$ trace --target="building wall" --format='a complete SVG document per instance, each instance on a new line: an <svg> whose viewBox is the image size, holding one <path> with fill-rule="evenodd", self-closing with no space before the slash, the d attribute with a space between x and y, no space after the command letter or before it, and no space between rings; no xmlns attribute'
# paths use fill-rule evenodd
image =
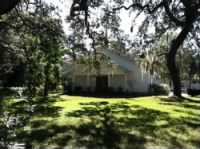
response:
<svg viewBox="0 0 200 149"><path fill-rule="evenodd" d="M95 91L96 87L96 76L92 75L86 76L88 75L76 75L74 76L73 87L75 89L81 87L82 91L86 91L90 90L91 91ZM116 74L111 75L107 75L108 77L108 87L114 91L123 91L123 92L127 91L125 79L125 74ZM131 90L128 91L131 92Z"/></svg>
<svg viewBox="0 0 200 149"><path fill-rule="evenodd" d="M143 93L148 92L149 86L149 75L145 74L142 74L141 71L139 71L131 73L131 75L129 75L129 79L130 83L128 84L131 84L131 88L133 88L131 90L135 92L141 92Z"/></svg>
<svg viewBox="0 0 200 149"><path fill-rule="evenodd" d="M85 91L86 91L87 87L87 76L85 75L77 75L73 76L74 78L72 83L73 85L73 90L74 90L80 87Z"/></svg>
<svg viewBox="0 0 200 149"><path fill-rule="evenodd" d="M96 76L94 75L90 75L89 78L89 86L91 90L91 91L95 91L96 87Z"/></svg>
<svg viewBox="0 0 200 149"><path fill-rule="evenodd" d="M108 77L108 87L114 89L112 90L119 91L121 87L122 88L124 92L141 92L143 93L148 92L149 84L149 75L147 74L142 74L140 69L139 69L136 71L132 72L125 70L119 66L114 69L111 69L106 67L102 67L99 75L107 75ZM77 87L81 87L83 91L88 91L90 88L90 91L95 91L96 87L96 75L90 72L87 72L84 66L78 67L77 67L72 76L73 76L73 89Z"/></svg>
<svg viewBox="0 0 200 149"><path fill-rule="evenodd" d="M124 92L126 91L125 84L125 75L127 74L117 74L115 75L110 75L110 83L109 87L114 89L116 91L120 91L122 88Z"/></svg>

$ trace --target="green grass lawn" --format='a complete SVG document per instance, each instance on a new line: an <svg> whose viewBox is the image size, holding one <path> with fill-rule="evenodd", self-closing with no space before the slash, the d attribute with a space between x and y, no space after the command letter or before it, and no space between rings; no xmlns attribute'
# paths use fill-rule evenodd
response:
<svg viewBox="0 0 200 149"><path fill-rule="evenodd" d="M13 138L18 142L25 142L36 147L47 148L51 147L62 148L67 146L73 148L83 148L94 149L98 148L103 149L122 149L159 148L163 147L170 148L180 148L195 149L200 148L199 139L200 141L200 99L196 98L188 99L181 102L167 97L151 97L129 98L94 98L86 97L64 96L52 96L48 99L38 98L31 102L34 106L34 113L27 112L27 103L24 101L13 100L7 103L7 108L11 113L21 115L24 123L25 127L20 126L16 128L16 136Z"/></svg>

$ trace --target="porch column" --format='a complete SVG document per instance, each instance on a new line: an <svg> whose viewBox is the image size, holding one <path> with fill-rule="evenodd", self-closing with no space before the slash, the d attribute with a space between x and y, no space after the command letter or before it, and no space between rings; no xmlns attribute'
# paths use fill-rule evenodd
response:
<svg viewBox="0 0 200 149"><path fill-rule="evenodd" d="M72 92L74 92L75 86L75 74L73 72L72 77Z"/></svg>
<svg viewBox="0 0 200 149"><path fill-rule="evenodd" d="M87 87L90 87L90 77L89 79L90 76L87 72L87 85L86 83Z"/></svg>
<svg viewBox="0 0 200 149"><path fill-rule="evenodd" d="M111 87L111 74L108 74L108 87Z"/></svg>
<svg viewBox="0 0 200 149"><path fill-rule="evenodd" d="M127 90L127 74L125 74L124 77L124 81L125 89L125 93Z"/></svg>

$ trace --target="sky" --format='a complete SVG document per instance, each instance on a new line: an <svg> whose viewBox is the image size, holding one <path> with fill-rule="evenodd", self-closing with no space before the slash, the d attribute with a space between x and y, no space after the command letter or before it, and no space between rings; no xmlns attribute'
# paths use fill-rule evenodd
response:
<svg viewBox="0 0 200 149"><path fill-rule="evenodd" d="M136 23L134 24L133 24L133 20L135 16L134 12L132 12L122 9L120 12L120 16L121 20L120 25L120 29L123 30L125 35L129 35L129 39L131 40L135 40L134 39L137 35L140 24L141 25L145 18L145 14L143 13L138 17L137 18L134 22ZM63 21L63 30L65 31L66 35L69 35L72 31L69 27L69 22L68 24L65 20L66 16L68 16L70 12L70 8L72 4L72 0L44 0L48 3L51 4L51 3L59 8L61 17ZM155 33L154 27L150 27L148 31L148 33ZM104 0L105 2L106 5L114 0ZM128 6L131 4L132 0L131 0L128 2L124 4L127 6ZM132 25L135 25L134 26L133 31L131 34L130 29ZM177 29L176 33L180 32L180 29ZM91 43L87 43L85 44L89 44Z"/></svg>
<svg viewBox="0 0 200 149"><path fill-rule="evenodd" d="M47 3L51 4L51 3L56 6L60 9L60 14L62 18L63 22L63 27L66 34L69 34L70 32L69 24L65 22L65 19L68 14L69 16L70 9L72 2L72 0L66 0L68 1L62 0L46 0ZM121 10L120 15L122 22L121 20L120 29L122 29L123 30L125 34L130 34L130 29L132 25L132 20L134 16L134 15L132 12L130 15L129 11L123 10ZM141 14L137 19L135 22L138 22L135 25L134 31L131 36L133 36L137 34L138 26L141 25L141 24L144 19L144 14ZM108 1L108 2L113 0L105 0ZM128 6L129 4L127 3L126 5Z"/></svg>
<svg viewBox="0 0 200 149"><path fill-rule="evenodd" d="M66 0L68 1L62 0L45 0L48 4L52 4L59 8L59 10L61 17L63 21L63 28L66 34L68 34L70 31L69 26L70 25L66 23L65 19L67 15L69 15L71 4L72 6L72 0Z"/></svg>

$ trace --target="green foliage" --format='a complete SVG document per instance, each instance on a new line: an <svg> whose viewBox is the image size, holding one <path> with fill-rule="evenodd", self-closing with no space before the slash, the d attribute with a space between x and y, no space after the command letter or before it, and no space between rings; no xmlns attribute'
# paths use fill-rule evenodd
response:
<svg viewBox="0 0 200 149"><path fill-rule="evenodd" d="M194 96L200 95L200 89L188 89L187 92L189 95Z"/></svg>
<svg viewBox="0 0 200 149"><path fill-rule="evenodd" d="M73 4L71 6L71 12L70 17L75 19L80 17L82 14L82 20L84 20L84 27L86 27L86 32L90 37L93 41L93 47L95 51L94 45L95 41L99 41L93 36L94 31L96 33L97 28L102 24L105 23L105 28L108 29L114 25L110 22L116 22L113 24L118 25L116 19L119 14L122 13L122 9L129 11L130 18L132 20L130 29L132 33L136 28L137 37L134 36L132 39L134 39L132 45L136 45L137 49L145 50L150 44L154 44L164 36L170 32L174 32L178 34L178 35L170 39L170 43L167 49L167 67L168 67L172 82L173 82L174 90L173 90L175 95L181 97L181 83L180 79L178 66L176 62L176 56L178 50L185 41L193 48L197 48L200 46L199 41L199 31L200 27L199 25L200 17L199 13L200 5L200 1L196 0L191 1L179 0L162 0L158 1L154 0L140 1L137 0L129 1L116 0L111 3L107 3L107 1L103 1L98 10L101 14L101 18L92 23L94 19L92 20L90 19L97 8L92 5L94 1L82 0L73 0ZM103 20L100 24L98 20ZM107 29L106 31L105 36L107 37ZM107 44L108 39L104 41ZM149 70L152 72L154 70Z"/></svg>
<svg viewBox="0 0 200 149"><path fill-rule="evenodd" d="M2 58L0 61L0 78L2 85L7 86L12 86L16 83L8 81L12 78L7 76L14 76L21 78L21 82L18 83L17 86L26 86L27 88L26 94L27 92L29 96L35 96L38 92L38 88L42 88L41 85L46 89L47 93L49 88L54 89L60 82L60 69L62 61L62 56L64 55L63 44L64 35L60 19L56 19L55 14L52 18L52 13L56 14L56 10L52 5L48 5L45 3L36 4L38 3L26 4L22 3L16 10L16 12L12 12L0 18L2 24L0 40L0 46L2 50L0 50ZM16 72L17 68L21 68L22 72ZM40 5L42 7L37 7Z"/></svg>
<svg viewBox="0 0 200 149"><path fill-rule="evenodd" d="M153 84L149 86L149 93L153 95L168 95L169 93L169 88L166 86L155 84Z"/></svg>
<svg viewBox="0 0 200 149"><path fill-rule="evenodd" d="M75 148L129 148L162 148L163 146L167 148L199 148L199 129L199 118L200 114L199 109L200 105L198 97L185 100L181 102L175 99L166 97L151 97L129 98L99 98L51 95L46 101L44 98L37 98L32 101L34 112L24 110L31 106L25 101L20 101L16 99L8 100L5 109L9 111L9 116L16 115L23 117L20 121L22 126L15 126L16 135L13 139L13 141L31 144L33 148L66 148L70 147ZM4 132L0 128L0 136Z"/></svg>

